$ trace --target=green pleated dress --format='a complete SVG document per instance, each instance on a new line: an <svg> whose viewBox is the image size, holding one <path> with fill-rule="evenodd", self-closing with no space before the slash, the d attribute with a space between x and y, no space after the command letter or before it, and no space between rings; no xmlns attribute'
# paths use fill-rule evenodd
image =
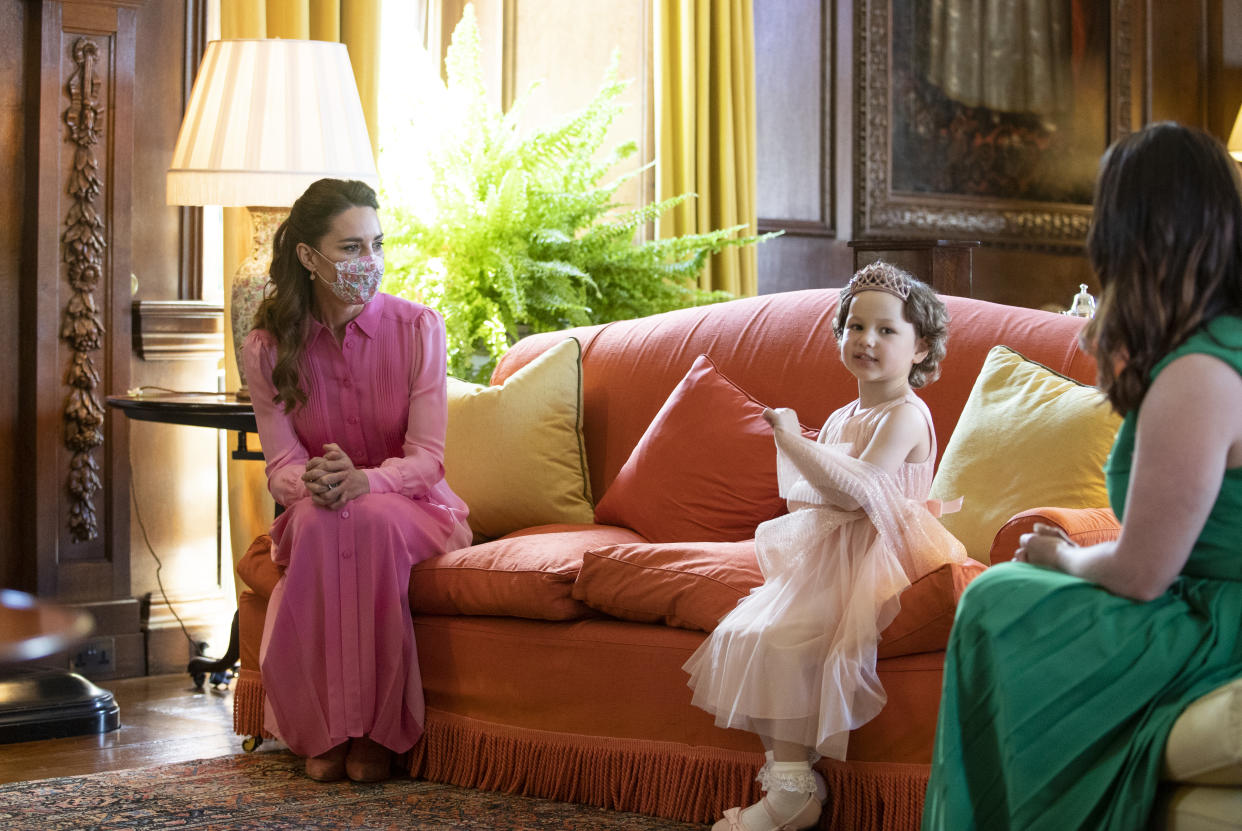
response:
<svg viewBox="0 0 1242 831"><path fill-rule="evenodd" d="M1225 472L1217 499L1179 578L1163 596L1146 604L1116 596L1087 581L1025 563L999 564L978 577L962 596L948 647L932 769L923 819L923 831L970 831L1106 829L1130 831L1145 828L1157 789L1164 745L1175 720L1192 701L1242 674L1242 467ZM1242 318L1217 318L1154 368L1153 377L1176 358L1193 352L1215 355L1242 374ZM1134 449L1136 412L1124 419L1104 471L1114 512L1123 518Z"/></svg>

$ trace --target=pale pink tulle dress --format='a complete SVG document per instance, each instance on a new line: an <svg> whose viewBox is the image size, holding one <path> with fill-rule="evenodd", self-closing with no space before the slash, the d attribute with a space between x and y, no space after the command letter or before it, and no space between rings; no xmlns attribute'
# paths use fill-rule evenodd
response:
<svg viewBox="0 0 1242 831"><path fill-rule="evenodd" d="M934 428L927 407L911 392L907 396L861 411L857 401L831 414L814 443L801 436L791 410L779 410L783 425L776 430L780 488L791 512L758 526L755 549L766 582L741 600L686 663L694 704L714 714L717 725L742 729L774 739L802 744L825 756L844 759L849 732L877 715L886 699L875 668L879 633L893 620L899 608L898 595L914 580L947 562L961 562L966 556L960 543L945 531L926 505L936 457ZM895 476L858 459L888 410L905 400L918 408L927 423L933 449L925 461L903 464ZM855 510L839 509L841 491L863 507Z"/></svg>
<svg viewBox="0 0 1242 831"><path fill-rule="evenodd" d="M438 314L423 306L380 293L350 325L341 344L317 321L309 320L301 379L309 401L290 416L272 402L275 341L264 330L250 333L244 347L245 368L266 460L270 492L285 509L272 525L272 558L287 568L269 602L259 657L266 698L264 726L302 756L318 755L349 738L366 735L397 753L407 751L422 733L424 703L407 593L412 564L470 543L466 506L444 482L443 449L447 412L444 324ZM315 506L301 478L308 457L321 455L326 442L336 442L367 475L371 491L335 511Z"/></svg>

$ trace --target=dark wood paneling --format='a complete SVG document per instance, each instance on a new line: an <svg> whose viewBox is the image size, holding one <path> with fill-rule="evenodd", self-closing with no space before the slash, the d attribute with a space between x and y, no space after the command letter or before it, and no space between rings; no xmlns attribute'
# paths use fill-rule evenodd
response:
<svg viewBox="0 0 1242 831"><path fill-rule="evenodd" d="M1211 0L1208 4L1208 115L1207 128L1222 141L1227 140L1242 103L1242 0Z"/></svg>
<svg viewBox="0 0 1242 831"><path fill-rule="evenodd" d="M0 0L0 181L7 183L0 191L0 353L7 357L0 361L0 586L33 590L32 577L25 573L18 529L17 494L24 477L18 467L17 452L24 439L19 430L19 360L14 358L20 355L21 261L25 177L24 114L23 107L25 83L23 38L26 27L26 3L21 0Z"/></svg>
<svg viewBox="0 0 1242 831"><path fill-rule="evenodd" d="M180 282L182 209L165 204L165 178L179 130L185 92L185 49L186 15L183 0L163 0L145 5L138 19L138 38L143 47L137 54L134 71L140 81L142 93L134 102L135 121L142 126L133 151L133 225L132 270L137 278L137 292L132 299L182 299ZM187 281L198 281L201 288L201 274L186 274ZM183 298L197 300L197 294Z"/></svg>
<svg viewBox="0 0 1242 831"><path fill-rule="evenodd" d="M200 210L165 205L165 178L194 74L201 60L206 0L162 0L144 5L138 20L138 41L148 46L138 55L135 70L141 94L135 102L135 119L144 128L134 139L133 265L138 279L135 338L131 355L131 385L195 391L217 389L216 367L223 353L222 309L200 302L204 278L198 264L201 241L195 219ZM222 653L231 616L231 551L217 539L220 436L215 430L129 421L118 412L111 416L128 432L132 454L131 586L134 597L150 597L145 659L148 673L185 665L188 644L161 591L196 639L212 642L215 655Z"/></svg>
<svg viewBox="0 0 1242 831"><path fill-rule="evenodd" d="M851 277L853 253L845 243L819 237L789 235L760 244L758 250L759 293L764 294L813 288L829 288L843 286Z"/></svg>
<svg viewBox="0 0 1242 831"><path fill-rule="evenodd" d="M198 206L182 206L177 209L179 230L178 299L194 300L203 298L203 208ZM182 104L178 114L183 112L192 92L193 82L205 50L207 22L207 0L184 0L184 42L171 41L174 60L180 53ZM169 60L167 44L156 72L167 69L160 64ZM145 30L154 15L144 15L139 23ZM160 19L157 23L165 31L172 21ZM147 74L144 65L139 66L139 77L145 80ZM164 144L170 160L174 144ZM165 117L171 108L166 106L166 100L162 100ZM174 143L180 120L174 127ZM175 14L175 10L167 10L165 14Z"/></svg>
<svg viewBox="0 0 1242 831"><path fill-rule="evenodd" d="M25 192L21 335L21 461L28 485L18 494L17 505L23 521L21 544L25 561L33 564L37 594L86 605L101 604L137 609L130 592L130 561L127 432L103 416L102 400L109 389L128 387L130 372L130 301L134 71L137 42L137 2L59 3L46 0L27 3L27 72L32 73L25 93L27 182ZM124 632L100 632L133 639L137 632L135 613Z"/></svg>
<svg viewBox="0 0 1242 831"><path fill-rule="evenodd" d="M1208 108L1206 2L1188 3L1147 0L1147 57L1152 70L1150 81L1151 91L1149 121L1171 120L1188 124L1205 125ZM1178 71L1156 71L1162 67L1178 67Z"/></svg>
<svg viewBox="0 0 1242 831"><path fill-rule="evenodd" d="M974 252L973 290L976 298L1004 304L1037 308L1050 308L1054 306L1059 310L1067 308L1081 283L1087 284L1092 294L1099 297L1099 286L1091 272L1086 257L1078 254L1004 250L984 246Z"/></svg>

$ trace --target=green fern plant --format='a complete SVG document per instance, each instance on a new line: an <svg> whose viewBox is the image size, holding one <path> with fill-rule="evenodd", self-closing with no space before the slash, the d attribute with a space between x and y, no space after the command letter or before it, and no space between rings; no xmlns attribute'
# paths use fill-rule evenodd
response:
<svg viewBox="0 0 1242 831"><path fill-rule="evenodd" d="M521 136L518 127L524 96L505 114L489 105L483 81L480 39L471 4L453 34L446 61L448 114L439 146L429 153L431 211L419 217L394 193L381 194L388 263L384 290L428 303L445 315L451 375L486 382L498 358L526 328L534 333L639 316L730 298L727 293L698 290L696 280L710 255L729 246L750 244L770 236L736 236L743 226L649 241L637 240L642 227L693 195L687 194L633 208L617 205L616 194L622 185L642 169L603 184L606 172L638 150L632 141L602 153L607 132L621 109L619 99L629 82L618 79L615 58L594 98L582 109L550 127Z"/></svg>

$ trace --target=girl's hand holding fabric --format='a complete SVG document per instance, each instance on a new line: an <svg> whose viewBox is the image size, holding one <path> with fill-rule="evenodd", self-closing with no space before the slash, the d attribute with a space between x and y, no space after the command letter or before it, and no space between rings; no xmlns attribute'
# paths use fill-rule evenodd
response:
<svg viewBox="0 0 1242 831"><path fill-rule="evenodd" d="M1015 552L1014 560L1059 569L1064 547L1077 548L1076 544L1071 541L1060 528L1036 522L1031 533L1021 535L1019 548Z"/></svg>
<svg viewBox="0 0 1242 831"><path fill-rule="evenodd" d="M303 479L314 503L326 509L338 509L350 501L370 491L369 480L365 473L355 468L350 458L334 442L323 445L324 456L311 458L307 462Z"/></svg>

